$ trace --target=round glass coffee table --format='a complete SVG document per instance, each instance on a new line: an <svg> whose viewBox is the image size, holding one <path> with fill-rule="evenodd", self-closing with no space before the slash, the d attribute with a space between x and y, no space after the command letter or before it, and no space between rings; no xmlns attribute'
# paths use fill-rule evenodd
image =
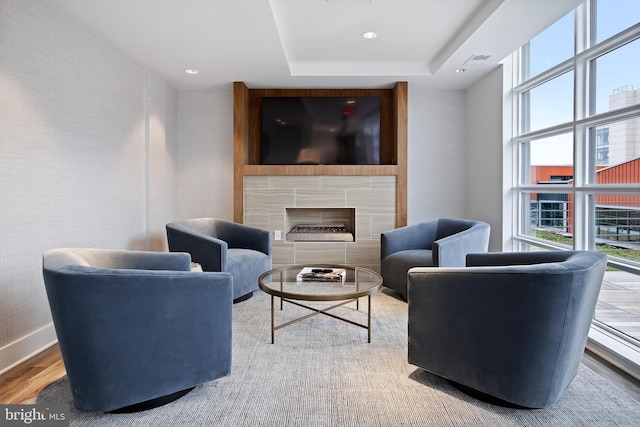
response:
<svg viewBox="0 0 640 427"><path fill-rule="evenodd" d="M369 344L371 340L371 295L379 291L382 286L382 277L372 270L357 266L326 264L315 264L313 265L290 265L275 268L264 273L258 279L259 287L265 292L271 295L271 342L274 343L275 331L310 317L321 314L367 329ZM356 310L359 310L359 298L367 296L367 322L364 324L327 312L352 302L356 302ZM278 325L275 324L275 297L280 297L280 307L282 311L284 302L309 309L312 313ZM338 303L322 309L307 305L300 301L341 301Z"/></svg>

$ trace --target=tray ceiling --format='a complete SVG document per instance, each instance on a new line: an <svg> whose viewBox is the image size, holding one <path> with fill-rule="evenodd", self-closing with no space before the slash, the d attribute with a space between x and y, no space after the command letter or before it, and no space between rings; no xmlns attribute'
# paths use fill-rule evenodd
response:
<svg viewBox="0 0 640 427"><path fill-rule="evenodd" d="M387 87L397 80L405 80L414 85L440 89L463 89L497 67L499 62L522 44L579 4L581 0L244 0L229 1L195 0L39 0L142 65L158 74L179 89L200 89L242 80L252 87ZM360 35L367 31L375 31L379 36L374 39L365 39ZM478 56L487 58L470 65L467 61ZM198 69L198 75L187 75L184 69ZM467 68L465 73L453 73L454 68Z"/></svg>

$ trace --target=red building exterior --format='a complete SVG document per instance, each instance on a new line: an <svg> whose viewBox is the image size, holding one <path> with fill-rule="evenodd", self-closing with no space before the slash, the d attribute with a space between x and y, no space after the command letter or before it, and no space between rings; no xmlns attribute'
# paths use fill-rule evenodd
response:
<svg viewBox="0 0 640 427"><path fill-rule="evenodd" d="M620 194L596 194L597 223L599 236L605 238L613 240L638 240L637 236L640 229L640 195ZM599 167L596 173L596 184L640 184L640 157L614 166L606 167ZM555 166L531 166L531 178L532 184L556 183L565 183L570 184L573 177L573 166L569 165ZM530 195L532 201L548 200L566 204L562 213L563 232L573 234L573 197L570 192L563 201L560 196L552 197L543 197L543 193ZM548 223L554 228L558 220L555 222L547 218Z"/></svg>

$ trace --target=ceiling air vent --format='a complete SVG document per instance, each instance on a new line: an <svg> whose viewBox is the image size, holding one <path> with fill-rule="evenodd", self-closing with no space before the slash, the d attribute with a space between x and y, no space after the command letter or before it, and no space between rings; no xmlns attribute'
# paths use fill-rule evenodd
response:
<svg viewBox="0 0 640 427"><path fill-rule="evenodd" d="M476 55L474 54L462 65L467 66L476 66L481 65L492 55L482 55L480 54Z"/></svg>

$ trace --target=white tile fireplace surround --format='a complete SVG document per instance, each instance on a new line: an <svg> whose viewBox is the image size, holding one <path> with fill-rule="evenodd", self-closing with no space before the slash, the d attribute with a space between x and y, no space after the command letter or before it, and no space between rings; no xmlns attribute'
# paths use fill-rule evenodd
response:
<svg viewBox="0 0 640 427"><path fill-rule="evenodd" d="M380 233L395 228L396 216L396 176L244 176L244 224L270 230L274 239L280 230L281 240L273 240L273 266L278 266L290 264L324 263L347 264L362 266L379 272L380 243ZM337 208L353 209L355 213L355 234L353 242L303 241L292 242L284 240L292 222L301 223L300 212L309 213L309 223L332 224L331 215L342 210ZM295 212L295 221L287 217L287 210ZM344 223L343 219L339 219L335 222ZM316 208L311 211L306 208Z"/></svg>

